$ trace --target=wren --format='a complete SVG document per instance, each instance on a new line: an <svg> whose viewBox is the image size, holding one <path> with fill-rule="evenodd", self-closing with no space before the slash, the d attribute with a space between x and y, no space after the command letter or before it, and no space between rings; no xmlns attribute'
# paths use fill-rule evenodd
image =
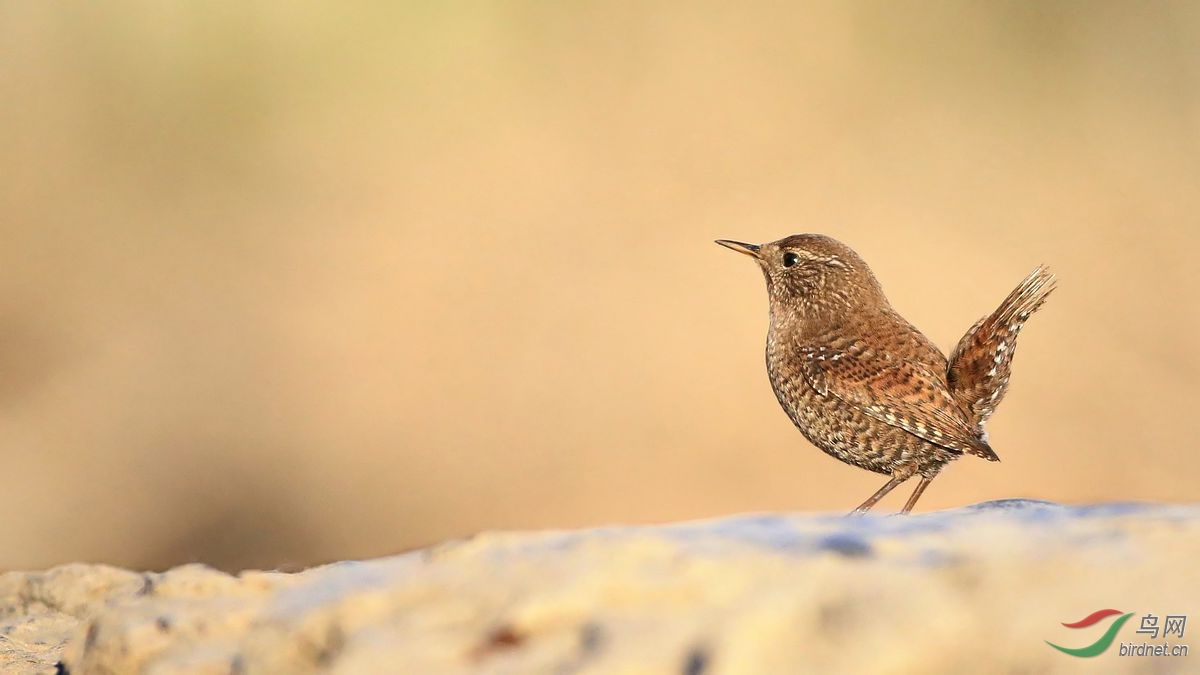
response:
<svg viewBox="0 0 1200 675"><path fill-rule="evenodd" d="M920 481L900 513L909 513L932 480L950 462L968 453L994 462L1000 459L990 446L983 426L1007 392L1017 337L1023 325L1055 288L1057 278L1044 266L1038 267L989 315L978 321L961 339L949 358L891 307L872 271L852 248L821 234L797 234L761 246L723 239L715 242L756 260L766 280L769 299L769 326L766 350L766 367L776 398L793 423L814 446L845 463L890 476L887 483L853 511L864 513L905 480L920 475Z"/></svg>

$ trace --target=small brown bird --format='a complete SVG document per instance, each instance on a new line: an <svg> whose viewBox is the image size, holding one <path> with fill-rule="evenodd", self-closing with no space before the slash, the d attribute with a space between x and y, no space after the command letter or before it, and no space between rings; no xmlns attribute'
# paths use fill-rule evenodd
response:
<svg viewBox="0 0 1200 675"><path fill-rule="evenodd" d="M765 276L769 297L769 328L766 352L767 371L777 399L794 424L812 444L842 461L892 478L854 511L865 512L898 485L918 473L921 480L900 513L908 513L943 466L967 453L998 462L983 427L1007 391L1018 331L1055 288L1056 279L1044 265L1035 270L988 316L977 322L960 341L948 361L937 347L891 307L873 273L855 251L826 235L799 234L759 246L725 239L715 242L755 259Z"/></svg>

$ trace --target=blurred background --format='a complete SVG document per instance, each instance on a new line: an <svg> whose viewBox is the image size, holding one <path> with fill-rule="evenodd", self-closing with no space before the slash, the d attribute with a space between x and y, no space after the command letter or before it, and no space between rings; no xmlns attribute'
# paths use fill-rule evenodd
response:
<svg viewBox="0 0 1200 675"><path fill-rule="evenodd" d="M153 569L195 560L226 568L297 568L323 561L383 555L491 528L552 528L694 519L745 511L850 510L886 479L836 462L807 444L776 405L763 366L767 297L754 264L711 243L720 237L762 242L796 232L825 232L854 246L873 267L897 308L946 350L1039 262L1054 266L1061 288L1023 334L1011 392L989 428L1002 464L967 459L950 466L924 496L922 511L1011 496L1063 501L1196 499L1200 322L1196 260L1200 217L1200 5L1186 2L775 3L655 2L160 3L0 3L0 537L0 570L87 560ZM902 487L879 507L897 510L910 490Z"/></svg>

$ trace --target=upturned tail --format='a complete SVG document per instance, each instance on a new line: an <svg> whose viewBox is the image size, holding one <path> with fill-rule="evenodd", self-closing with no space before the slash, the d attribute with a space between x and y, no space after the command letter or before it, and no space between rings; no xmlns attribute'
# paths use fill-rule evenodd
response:
<svg viewBox="0 0 1200 675"><path fill-rule="evenodd" d="M995 311L975 324L960 341L949 360L948 377L951 393L968 412L982 435L982 426L993 413L1007 391L1018 333L1029 317L1040 308L1056 286L1056 278L1046 266L1039 266L1013 290Z"/></svg>

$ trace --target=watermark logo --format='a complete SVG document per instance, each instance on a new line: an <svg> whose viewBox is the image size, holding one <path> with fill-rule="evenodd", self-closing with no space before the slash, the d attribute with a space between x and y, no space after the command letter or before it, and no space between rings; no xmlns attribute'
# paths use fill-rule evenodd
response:
<svg viewBox="0 0 1200 675"><path fill-rule="evenodd" d="M1078 657L1092 657L1100 654L1107 650L1114 640L1118 631L1133 614L1126 613L1112 623L1104 634L1096 641L1090 645L1080 648L1067 648L1045 641L1052 647L1064 653ZM1074 623L1063 623L1062 625L1069 628L1084 628L1092 626L1109 617L1122 614L1120 610L1110 609L1101 609Z"/></svg>
<svg viewBox="0 0 1200 675"><path fill-rule="evenodd" d="M1111 646L1122 627L1134 614L1114 609L1101 609L1078 621L1071 623L1062 623L1065 627L1075 629L1091 627L1113 616L1119 616L1096 641L1087 646L1078 648L1068 648L1046 641L1051 647L1068 655L1084 658L1093 657L1103 653ZM1141 627L1135 633L1150 635L1151 640L1159 640L1160 630L1163 639L1173 635L1182 638L1186 627L1186 615L1165 615L1160 626L1159 615L1147 614L1141 618ZM1166 643L1152 644L1145 642L1138 644L1121 642L1119 648L1119 656L1186 656L1188 652L1188 645Z"/></svg>

